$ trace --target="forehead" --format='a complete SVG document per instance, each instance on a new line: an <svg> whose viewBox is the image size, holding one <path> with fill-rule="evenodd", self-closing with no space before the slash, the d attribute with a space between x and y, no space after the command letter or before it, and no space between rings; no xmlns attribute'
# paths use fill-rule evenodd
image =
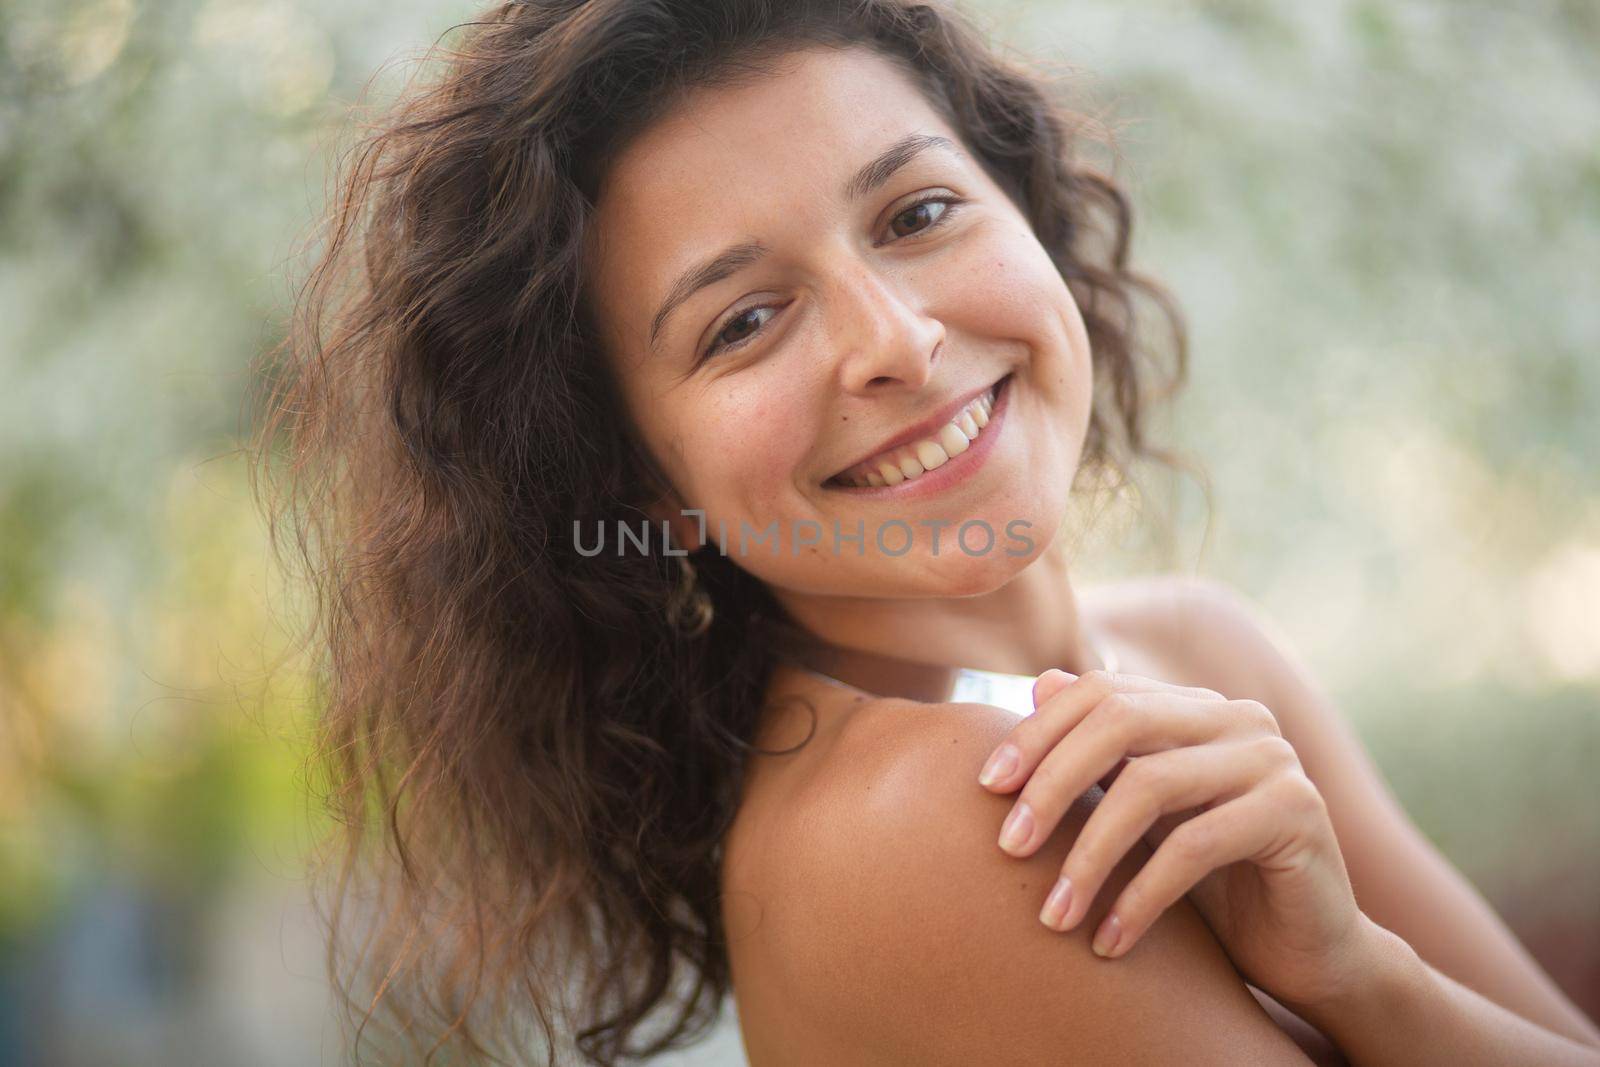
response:
<svg viewBox="0 0 1600 1067"><path fill-rule="evenodd" d="M594 223L596 282L608 329L630 351L645 345L650 310L670 278L684 267L736 241L755 237L777 245L842 206L837 198L846 179L860 164L909 131L939 133L957 139L908 73L891 60L863 48L802 50L779 58L768 73L734 86L692 90L679 104L630 143L615 160L598 192Z"/></svg>

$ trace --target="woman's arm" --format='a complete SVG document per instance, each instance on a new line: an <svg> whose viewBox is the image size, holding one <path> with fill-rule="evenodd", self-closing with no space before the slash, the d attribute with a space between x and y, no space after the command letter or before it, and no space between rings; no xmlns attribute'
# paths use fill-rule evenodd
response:
<svg viewBox="0 0 1600 1067"><path fill-rule="evenodd" d="M1600 1031L1559 989L1467 879L1421 834L1395 799L1357 736L1262 610L1221 582L1184 578L1167 585L1174 640L1200 679L1173 680L1210 687L1231 697L1258 699L1277 715L1283 736L1292 743L1306 772L1325 799L1359 906L1370 918L1408 943L1416 956L1436 968L1438 980L1451 979L1516 1014L1584 1044L1600 1047Z"/></svg>
<svg viewBox="0 0 1600 1067"><path fill-rule="evenodd" d="M1295 1041L1305 1055L1318 1067L1350 1067L1350 1062L1343 1052L1330 1037L1263 991L1252 985L1247 985L1248 990L1252 993L1276 1024Z"/></svg>
<svg viewBox="0 0 1600 1067"><path fill-rule="evenodd" d="M1423 961L1404 939L1373 924L1369 981L1335 1001L1292 1006L1334 1040L1353 1063L1404 1067L1537 1064L1547 1067L1593 1067L1600 1062L1600 1051L1558 1035L1486 999Z"/></svg>

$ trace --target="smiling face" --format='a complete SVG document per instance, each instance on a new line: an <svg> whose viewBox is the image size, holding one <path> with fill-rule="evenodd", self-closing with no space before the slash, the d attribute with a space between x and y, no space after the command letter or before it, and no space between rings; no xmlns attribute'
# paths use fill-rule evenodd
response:
<svg viewBox="0 0 1600 1067"><path fill-rule="evenodd" d="M601 185L591 237L591 299L631 418L675 490L657 514L676 517L680 507L705 510L711 552L724 529L727 555L778 593L864 597L965 596L1000 588L1046 548L1065 514L1089 418L1092 375L1088 339L1074 299L1025 218L899 65L867 49L808 49L789 53L770 74L738 86L695 90L624 149ZM674 538L695 546L696 521L677 522ZM754 538L777 522L780 551Z"/></svg>

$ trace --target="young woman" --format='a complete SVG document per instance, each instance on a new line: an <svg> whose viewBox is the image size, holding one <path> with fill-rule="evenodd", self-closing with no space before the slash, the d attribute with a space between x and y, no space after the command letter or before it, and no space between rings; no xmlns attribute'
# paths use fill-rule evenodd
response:
<svg viewBox="0 0 1600 1067"><path fill-rule="evenodd" d="M333 973L364 1022L390 1018L423 1050L464 1049L471 1059L552 1060L564 1033L596 1064L691 1043L732 992L750 1062L770 1065L1121 1062L1600 1063L1600 1035L1398 808L1347 725L1248 602L1215 583L1160 576L1085 590L1072 584L1068 505L1153 451L1140 430L1150 400L1183 376L1182 328L1160 290L1128 268L1129 206L1114 183L1081 160L1089 130L1040 77L996 54L956 10L901 0L542 0L495 7L457 40L438 79L413 86L348 160L321 259L303 292L262 430L264 469L284 444L290 478L269 495L315 581L327 686L320 750L344 827L332 917ZM1037 677L1029 708L1004 708L916 687L954 666ZM1171 365L1145 346L1152 310L1178 341Z"/></svg>

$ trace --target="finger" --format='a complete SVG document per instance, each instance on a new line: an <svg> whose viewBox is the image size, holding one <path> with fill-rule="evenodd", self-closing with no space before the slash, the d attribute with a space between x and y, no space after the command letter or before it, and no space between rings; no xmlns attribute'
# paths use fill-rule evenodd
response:
<svg viewBox="0 0 1600 1067"><path fill-rule="evenodd" d="M1077 676L1056 668L1051 668L1040 675L1034 686L1033 694L1035 709L1050 699L1073 682L1077 680ZM1098 785L1104 790L1108 790L1127 760L1123 759L1098 781ZM1021 761L1011 763L1008 767L999 762L994 763L993 772L986 763L985 774L1001 775L1015 769ZM996 752L1012 752L1002 745ZM1010 758L1017 759L1013 751Z"/></svg>
<svg viewBox="0 0 1600 1067"><path fill-rule="evenodd" d="M1001 832L1000 847L1015 856L1025 857L1046 839L1069 807L1103 776L1113 771L1123 758L1208 742L1240 729L1245 715L1229 709L1228 704L1156 692L1122 692L1115 693L1100 701L1067 736L1055 742L1035 768L1029 766L1032 756L1025 752L1020 758L1020 773L1026 775L1024 786Z"/></svg>
<svg viewBox="0 0 1600 1067"><path fill-rule="evenodd" d="M1126 690L1137 691L1162 691L1181 695L1222 700L1226 698L1214 690L1202 687L1186 685L1148 676L1095 668L1078 677L1079 682L1109 692Z"/></svg>
<svg viewBox="0 0 1600 1067"><path fill-rule="evenodd" d="M1195 887L1210 871L1237 862L1248 861L1277 851L1300 830L1298 820L1284 818L1284 801L1279 791L1258 788L1182 823L1162 843L1142 869L1121 892L1095 934L1093 945L1097 953L1112 959L1125 954L1166 909Z"/></svg>
<svg viewBox="0 0 1600 1067"><path fill-rule="evenodd" d="M1104 680L1095 680L1088 675L1076 676L1052 667L1040 675L1033 687L1035 710L1009 731L1003 741L992 751L979 775L979 782L986 788L1003 793L1018 786L1027 778L1021 772L1023 753L1043 752L1051 735L1058 737L1071 727L1066 717L1071 709L1055 700L1060 693L1074 687L1075 699L1084 703L1086 712L1101 690ZM1049 703L1061 725L1055 726L1038 721L1041 708ZM1088 686L1081 685L1087 679Z"/></svg>
<svg viewBox="0 0 1600 1067"><path fill-rule="evenodd" d="M1069 674L1051 668L1035 684L1035 695L1047 694L1032 713L1018 722L991 754L979 776L980 784L998 792L1008 792L1022 783L1037 763L1102 699L1114 692L1162 692L1199 699L1225 700L1219 693L1203 688L1179 686L1139 676L1094 670L1063 684L1060 677L1071 678Z"/></svg>
<svg viewBox="0 0 1600 1067"><path fill-rule="evenodd" d="M1042 675L1058 675L1067 680L1065 684L1055 685L1046 699L1052 698L1070 686L1076 686L1081 690L1096 690L1103 695L1118 691L1160 691L1180 695L1221 700L1225 697L1213 690L1201 687L1183 685L1152 677L1128 673L1114 672L1096 668L1077 676L1052 667Z"/></svg>
<svg viewBox="0 0 1600 1067"><path fill-rule="evenodd" d="M1051 668L1040 674L1033 687L1033 698L1035 710L1063 689L1077 680L1078 676L1056 668Z"/></svg>
<svg viewBox="0 0 1600 1067"><path fill-rule="evenodd" d="M1089 817L1063 863L1061 877L1068 883L1067 910L1040 915L1046 925L1061 931L1070 930L1082 919L1117 863L1138 842L1144 839L1161 816L1209 805L1218 805L1243 794L1270 776L1298 764L1291 746L1280 738L1272 737L1183 747L1133 759Z"/></svg>
<svg viewBox="0 0 1600 1067"><path fill-rule="evenodd" d="M1132 761L1129 757L1123 756L1112 769L1098 779L1096 783L1103 792L1109 792L1111 787L1120 775Z"/></svg>

